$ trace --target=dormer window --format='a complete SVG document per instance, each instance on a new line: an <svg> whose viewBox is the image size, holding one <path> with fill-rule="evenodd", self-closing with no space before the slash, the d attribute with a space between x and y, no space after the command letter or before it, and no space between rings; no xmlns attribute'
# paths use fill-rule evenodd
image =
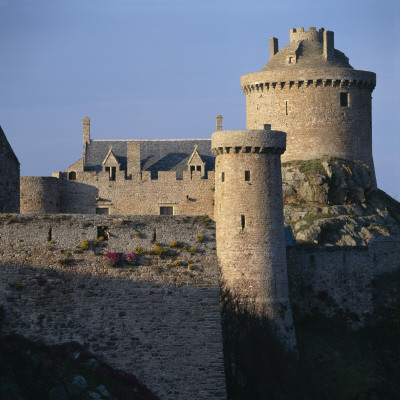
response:
<svg viewBox="0 0 400 400"><path fill-rule="evenodd" d="M68 174L68 180L76 180L76 172L74 171L70 171Z"/></svg>
<svg viewBox="0 0 400 400"><path fill-rule="evenodd" d="M119 169L120 168L120 164L117 159L112 150L112 146L110 146L109 150L102 164L103 166L103 170L108 173L109 179L110 181L114 181L116 180L116 176L117 168Z"/></svg>
<svg viewBox="0 0 400 400"><path fill-rule="evenodd" d="M287 63L290 64L296 64L297 60L296 54L289 54L286 59Z"/></svg>
<svg viewBox="0 0 400 400"><path fill-rule="evenodd" d="M187 163L188 169L191 178L196 174L200 173L200 177L203 178L205 175L205 163L199 153L197 149L199 147L195 144L194 149L194 150L189 159Z"/></svg>
<svg viewBox="0 0 400 400"><path fill-rule="evenodd" d="M116 179L116 167L105 167L105 171L109 173L109 180L111 181L115 181Z"/></svg>

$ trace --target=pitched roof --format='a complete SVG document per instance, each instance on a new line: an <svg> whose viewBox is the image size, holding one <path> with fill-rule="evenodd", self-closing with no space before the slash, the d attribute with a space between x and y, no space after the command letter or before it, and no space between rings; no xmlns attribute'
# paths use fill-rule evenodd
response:
<svg viewBox="0 0 400 400"><path fill-rule="evenodd" d="M194 150L195 145L198 145L197 149L206 166L206 171L214 170L215 166L215 158L211 151L211 139L179 139L175 140L134 140L140 143L141 169L145 171L151 171L153 175L158 171L177 171L178 178L183 172L187 170L187 163ZM94 171L101 171L103 161L107 155L111 145L113 154L121 166L122 171L127 169L127 142L132 140L92 140L87 147L85 170Z"/></svg>
<svg viewBox="0 0 400 400"><path fill-rule="evenodd" d="M323 42L303 40L299 42L291 43L284 47L277 53L272 58L264 67L261 71L269 71L285 69L286 70L293 70L309 68L316 69L320 68L324 69L328 67L353 69L344 53L336 49L334 51L335 58L329 61L325 60L323 54ZM287 60L287 56L296 53L297 55L297 62L294 64L288 64Z"/></svg>
<svg viewBox="0 0 400 400"><path fill-rule="evenodd" d="M3 130L0 125L0 146L4 147L5 148L9 151L9 155L14 158L16 162L20 165L19 161L12 148L8 141L6 136Z"/></svg>

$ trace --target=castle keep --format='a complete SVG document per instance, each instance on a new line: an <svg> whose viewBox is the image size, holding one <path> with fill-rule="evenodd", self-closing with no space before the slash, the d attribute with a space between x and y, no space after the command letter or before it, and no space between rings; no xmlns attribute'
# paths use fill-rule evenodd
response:
<svg viewBox="0 0 400 400"><path fill-rule="evenodd" d="M372 154L371 94L376 84L376 75L372 72L354 69L345 54L334 48L334 32L311 27L308 32L301 28L290 29L290 43L278 52L278 38L270 38L270 60L261 71L241 76L242 91L246 96L246 111L247 129L261 129L266 122L274 128L287 133L287 149L281 161L313 159L328 155L351 160L360 160L369 166L374 176L374 168Z"/></svg>

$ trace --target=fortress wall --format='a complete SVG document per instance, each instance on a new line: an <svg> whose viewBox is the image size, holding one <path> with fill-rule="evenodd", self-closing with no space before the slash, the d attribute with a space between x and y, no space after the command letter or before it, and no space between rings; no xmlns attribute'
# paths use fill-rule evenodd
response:
<svg viewBox="0 0 400 400"><path fill-rule="evenodd" d="M396 271L400 271L400 237L379 237L367 248L353 248L337 247L333 248L299 247L287 248L289 284L291 299L297 312L301 315L306 315L314 310L318 310L328 317L345 316L354 327L362 326L375 307L375 301L374 284L375 280L384 275Z"/></svg>
<svg viewBox="0 0 400 400"><path fill-rule="evenodd" d="M13 331L35 340L41 340L47 343L78 342L113 366L132 373L163 399L225 399L225 387L217 269L213 223L205 224L205 218L171 217L120 217L85 216L79 215L12 216L0 215L0 274L0 298L6 312L5 333ZM162 242L181 240L202 249L194 258L204 266L204 271L196 273L194 278L158 271L156 267L133 266L131 271L126 268L105 268L101 257L90 251L71 255L77 260L73 265L63 266L57 262L66 255L60 253L85 239L97 239L97 226L109 226L110 237L105 251L132 251L137 244L146 250L153 247L153 237ZM195 242L196 234L202 234L209 239L202 244ZM134 235L136 231L141 231L142 239ZM53 243L48 242L51 227Z"/></svg>
<svg viewBox="0 0 400 400"><path fill-rule="evenodd" d="M159 173L159 179L150 181L150 176L143 175L143 179L137 179L125 180L122 176L117 176L115 181L109 181L107 173L103 172L97 174L89 172L77 172L77 181L71 181L64 179L59 179L60 195L60 211L64 213L95 213L97 208L108 208L110 214L159 215L161 206L167 205L174 207L174 215L213 215L214 172L208 172L208 179L201 179L195 173L192 178L189 174L184 174L184 179L177 181L175 172L165 172Z"/></svg>

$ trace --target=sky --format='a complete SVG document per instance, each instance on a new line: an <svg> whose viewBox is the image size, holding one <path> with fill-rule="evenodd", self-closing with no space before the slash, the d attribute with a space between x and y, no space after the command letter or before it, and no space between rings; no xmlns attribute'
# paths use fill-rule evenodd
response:
<svg viewBox="0 0 400 400"><path fill-rule="evenodd" d="M335 48L346 53L353 68L374 71L377 75L377 85L373 93L373 151L379 187L400 201L400 52L397 44L400 33L400 0L390 0L280 1L258 0L0 0L0 43L2 55L0 65L0 123L21 164L21 175L48 176L54 171L62 171L82 156L82 117L91 117L91 139L128 139L209 138L215 129L215 116L223 114L223 130L245 129L245 96L241 91L240 76L261 69L269 59L269 37L279 37L279 49L289 43L289 29L299 27L322 27L335 32Z"/></svg>

